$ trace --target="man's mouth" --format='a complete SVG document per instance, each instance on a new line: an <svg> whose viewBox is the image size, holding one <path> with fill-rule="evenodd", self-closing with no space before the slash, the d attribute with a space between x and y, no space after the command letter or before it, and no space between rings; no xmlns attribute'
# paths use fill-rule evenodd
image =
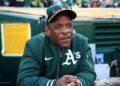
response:
<svg viewBox="0 0 120 86"><path fill-rule="evenodd" d="M63 42L67 42L71 41L71 38L69 37L65 37L67 38L61 38L62 43Z"/></svg>

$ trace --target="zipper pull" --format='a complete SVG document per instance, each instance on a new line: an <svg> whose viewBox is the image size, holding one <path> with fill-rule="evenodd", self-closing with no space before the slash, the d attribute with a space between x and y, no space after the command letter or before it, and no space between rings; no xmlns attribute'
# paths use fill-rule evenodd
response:
<svg viewBox="0 0 120 86"><path fill-rule="evenodd" d="M62 57L62 52L60 52L60 57Z"/></svg>

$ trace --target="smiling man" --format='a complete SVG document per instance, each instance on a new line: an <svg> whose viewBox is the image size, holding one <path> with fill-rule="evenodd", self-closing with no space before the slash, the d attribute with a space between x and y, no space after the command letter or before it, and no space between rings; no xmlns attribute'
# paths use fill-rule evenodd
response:
<svg viewBox="0 0 120 86"><path fill-rule="evenodd" d="M85 37L79 34L75 33L73 33L73 27L72 20L76 18L76 13L68 7L66 6L52 5L47 9L47 13L48 17L46 23L47 23L45 27L45 33L42 33L30 39L26 44L23 56L21 59L18 75L17 82L18 86L93 86L96 75L94 69L94 64L91 55L91 50L89 46L88 45L88 39Z"/></svg>

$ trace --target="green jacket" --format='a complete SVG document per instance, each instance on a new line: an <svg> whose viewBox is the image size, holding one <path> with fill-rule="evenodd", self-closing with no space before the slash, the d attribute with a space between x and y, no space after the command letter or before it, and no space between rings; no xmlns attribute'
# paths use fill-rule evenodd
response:
<svg viewBox="0 0 120 86"><path fill-rule="evenodd" d="M93 86L96 75L94 69L94 65L93 61L91 57L91 51L88 45L88 39L83 36L79 34L73 34L72 42L70 48L64 48L61 53L59 47L54 44L45 33L42 33L30 39L26 44L23 57L21 59L17 80L17 82L18 86L55 86L56 80L64 75L74 75L82 82L82 86Z"/></svg>

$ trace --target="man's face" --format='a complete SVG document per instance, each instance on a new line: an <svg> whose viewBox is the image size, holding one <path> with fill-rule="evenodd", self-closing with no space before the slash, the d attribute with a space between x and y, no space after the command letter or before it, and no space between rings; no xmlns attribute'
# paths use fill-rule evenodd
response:
<svg viewBox="0 0 120 86"><path fill-rule="evenodd" d="M72 35L73 31L72 20L65 14L61 14L57 16L56 16L51 23L48 24L47 29L46 31L53 42L57 44L60 48L69 47L71 43Z"/></svg>

